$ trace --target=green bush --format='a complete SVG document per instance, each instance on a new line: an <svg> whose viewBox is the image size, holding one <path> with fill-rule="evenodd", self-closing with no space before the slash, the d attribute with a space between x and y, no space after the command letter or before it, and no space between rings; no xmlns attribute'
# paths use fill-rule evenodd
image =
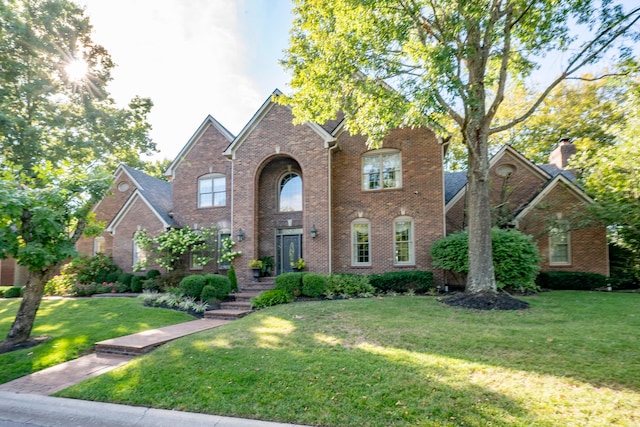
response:
<svg viewBox="0 0 640 427"><path fill-rule="evenodd" d="M350 274L336 274L328 277L325 295L328 297L339 295L344 297L357 296L368 296L373 294L375 290L369 282L369 276Z"/></svg>
<svg viewBox="0 0 640 427"><path fill-rule="evenodd" d="M134 275L130 273L121 273L118 277L117 282L121 284L126 285L130 288L132 279Z"/></svg>
<svg viewBox="0 0 640 427"><path fill-rule="evenodd" d="M292 301L292 297L289 293L282 289L274 289L263 292L259 295L251 299L251 303L253 308L263 308L272 306L280 304L284 304L288 303Z"/></svg>
<svg viewBox="0 0 640 427"><path fill-rule="evenodd" d="M108 275L113 274L119 274L122 270L114 263L111 258L101 254L92 257L88 257L83 255L76 258L63 266L58 274L45 284L45 295L67 295L73 292L73 287L76 283L85 284L109 282ZM118 280L116 276L112 281Z"/></svg>
<svg viewBox="0 0 640 427"><path fill-rule="evenodd" d="M207 303L211 304L217 300L217 291L215 287L211 285L205 285L203 288L202 292L199 299L203 302L207 302Z"/></svg>
<svg viewBox="0 0 640 427"><path fill-rule="evenodd" d="M0 298L4 298L4 291L1 287L0 290Z"/></svg>
<svg viewBox="0 0 640 427"><path fill-rule="evenodd" d="M230 283L231 291L235 292L236 291L238 290L238 284L237 277L233 264L231 264L227 274L227 278L229 279Z"/></svg>
<svg viewBox="0 0 640 427"><path fill-rule="evenodd" d="M326 290L326 280L325 276L319 274L311 273L307 273L302 278L302 295L307 296L312 298L316 298L320 297L324 295Z"/></svg>
<svg viewBox="0 0 640 427"><path fill-rule="evenodd" d="M185 295L195 298L200 298L203 289L207 284L207 278L203 275L190 275L182 279L179 286L184 291Z"/></svg>
<svg viewBox="0 0 640 427"><path fill-rule="evenodd" d="M174 287L179 287L180 282L189 275L185 272L180 270L174 270L162 275L156 276L151 279L156 281L159 289L162 291Z"/></svg>
<svg viewBox="0 0 640 427"><path fill-rule="evenodd" d="M421 293L426 293L432 287L433 281L433 272L415 270L417 271L386 272L388 273L369 275L369 283L379 292L390 292L405 293L409 291L413 291Z"/></svg>
<svg viewBox="0 0 640 427"><path fill-rule="evenodd" d="M543 272L538 275L536 282L542 288L557 290L592 290L597 288L606 287L608 284L608 277L599 274L580 272L568 272L552 271L550 272Z"/></svg>
<svg viewBox="0 0 640 427"><path fill-rule="evenodd" d="M302 279L305 273L297 272L287 273L279 275L275 279L274 285L275 289L284 291L292 297L296 297L300 295L302 290Z"/></svg>
<svg viewBox="0 0 640 427"><path fill-rule="evenodd" d="M118 293L119 289L117 283L99 283L93 282L95 283L85 284L79 283L74 285L72 289L73 294L78 297L85 297L97 294L101 294Z"/></svg>
<svg viewBox="0 0 640 427"><path fill-rule="evenodd" d="M214 288L215 292L215 298L219 300L226 298L229 294L231 290L231 286L230 282L228 278L222 275L216 274L205 274L206 282L206 286L210 286Z"/></svg>
<svg viewBox="0 0 640 427"><path fill-rule="evenodd" d="M17 298L22 296L24 287L18 287L14 286L9 288L4 291L4 298Z"/></svg>
<svg viewBox="0 0 640 427"><path fill-rule="evenodd" d="M146 277L148 279L152 279L161 276L161 272L159 270L155 269L152 269L147 272Z"/></svg>
<svg viewBox="0 0 640 427"><path fill-rule="evenodd" d="M540 268L539 263L541 259L537 247L530 236L515 230L509 230L494 228L492 234L493 261L497 288L509 288L521 291L534 291L538 289L535 280ZM468 274L468 232L457 232L434 243L431 249L433 267L464 274Z"/></svg>
<svg viewBox="0 0 640 427"><path fill-rule="evenodd" d="M60 274L55 276L46 283L44 289L44 295L51 296L62 296L71 294L74 283L71 276Z"/></svg>
<svg viewBox="0 0 640 427"><path fill-rule="evenodd" d="M106 275L106 279L105 282L110 283L117 283L120 276L120 272L116 271L112 271L114 272L110 272Z"/></svg>
<svg viewBox="0 0 640 427"><path fill-rule="evenodd" d="M134 275L131 279L131 283L130 288L131 286L131 291L135 293L138 293L142 292L143 286L143 282L146 278L143 276Z"/></svg>

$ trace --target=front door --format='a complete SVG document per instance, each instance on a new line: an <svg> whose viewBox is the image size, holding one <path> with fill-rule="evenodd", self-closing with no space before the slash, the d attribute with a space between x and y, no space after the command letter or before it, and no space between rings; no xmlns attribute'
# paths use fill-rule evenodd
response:
<svg viewBox="0 0 640 427"><path fill-rule="evenodd" d="M291 263L295 262L302 257L302 229L279 229L276 237L277 243L276 260L277 274L280 274L293 271Z"/></svg>

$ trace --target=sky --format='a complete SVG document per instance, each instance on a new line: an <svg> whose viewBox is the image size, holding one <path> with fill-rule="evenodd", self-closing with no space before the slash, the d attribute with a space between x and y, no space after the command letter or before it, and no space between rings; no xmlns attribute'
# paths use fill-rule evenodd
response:
<svg viewBox="0 0 640 427"><path fill-rule="evenodd" d="M148 119L152 126L151 137L160 151L153 159L174 158L209 114L236 136L275 89L288 92L288 76L278 62L284 56L283 51L287 46L291 19L291 4L289 0L76 0L77 4L84 6L93 26L93 40L107 49L116 65L109 88L111 95L119 106L124 107L135 96L150 97L154 104Z"/></svg>

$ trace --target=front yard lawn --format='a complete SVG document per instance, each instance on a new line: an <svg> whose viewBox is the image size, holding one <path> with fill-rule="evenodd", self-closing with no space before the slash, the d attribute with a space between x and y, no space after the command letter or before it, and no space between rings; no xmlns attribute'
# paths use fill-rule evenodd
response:
<svg viewBox="0 0 640 427"><path fill-rule="evenodd" d="M266 309L224 326L177 340L116 370L60 392L60 396L286 422L328 426L388 426L405 425L436 426L640 426L640 294L628 294L557 291L523 298L532 305L529 310L476 312L448 307L431 297L391 297L288 304Z"/></svg>
<svg viewBox="0 0 640 427"><path fill-rule="evenodd" d="M0 354L0 383L4 383L20 377L75 358L91 352L95 343L99 341L195 319L190 315L172 310L144 307L139 300L128 298L90 298L83 299L43 300L39 309L31 337L45 336L52 337L47 341L34 347ZM20 304L20 298L10 300L0 300L0 341L6 337Z"/></svg>

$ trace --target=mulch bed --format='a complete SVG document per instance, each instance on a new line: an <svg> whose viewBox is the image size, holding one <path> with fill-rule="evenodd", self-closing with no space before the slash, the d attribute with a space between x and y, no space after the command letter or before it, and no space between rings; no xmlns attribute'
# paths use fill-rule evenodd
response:
<svg viewBox="0 0 640 427"><path fill-rule="evenodd" d="M458 293L442 298L438 301L450 306L479 310L521 310L529 308L529 303L517 299L507 294L502 293L498 294L488 293Z"/></svg>

